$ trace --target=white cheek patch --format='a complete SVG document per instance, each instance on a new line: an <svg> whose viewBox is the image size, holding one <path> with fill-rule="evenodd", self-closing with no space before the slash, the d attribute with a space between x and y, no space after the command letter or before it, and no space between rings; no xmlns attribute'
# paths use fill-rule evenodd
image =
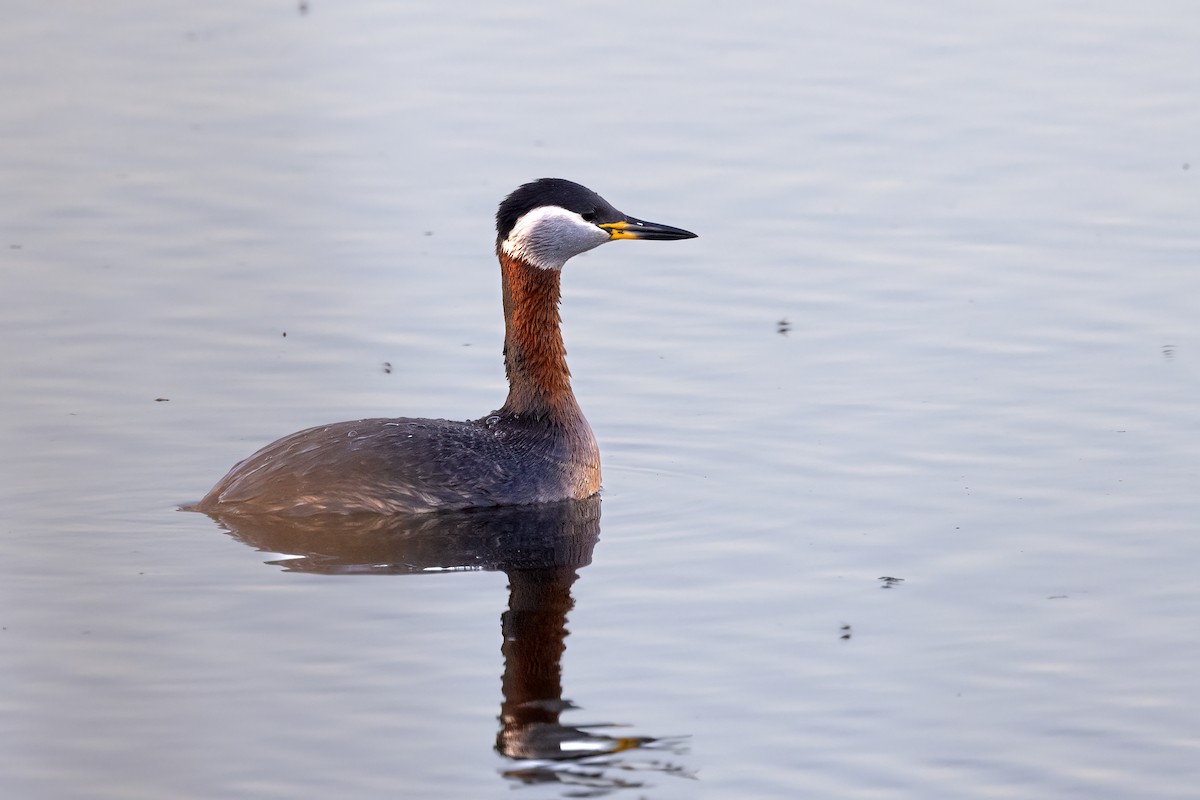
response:
<svg viewBox="0 0 1200 800"><path fill-rule="evenodd" d="M539 268L559 270L572 257L611 240L608 233L583 219L579 214L557 206L547 206L532 210L520 218L502 244L502 248L505 253Z"/></svg>

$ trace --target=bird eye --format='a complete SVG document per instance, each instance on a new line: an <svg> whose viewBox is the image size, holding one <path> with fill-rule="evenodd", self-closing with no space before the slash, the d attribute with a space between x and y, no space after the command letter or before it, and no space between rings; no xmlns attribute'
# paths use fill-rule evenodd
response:
<svg viewBox="0 0 1200 800"><path fill-rule="evenodd" d="M585 221L589 222L593 222L596 216L596 212L594 210L590 211L582 212L581 216Z"/></svg>

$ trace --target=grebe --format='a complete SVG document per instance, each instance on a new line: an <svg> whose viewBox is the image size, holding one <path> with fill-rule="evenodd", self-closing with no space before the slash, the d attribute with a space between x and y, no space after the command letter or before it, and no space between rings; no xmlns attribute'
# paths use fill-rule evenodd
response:
<svg viewBox="0 0 1200 800"><path fill-rule="evenodd" d="M501 203L496 216L496 254L500 260L505 327L504 358L510 393L501 408L476 421L402 418L360 420L310 428L279 439L234 466L193 509L212 514L285 514L420 513L491 506L528 504L590 497L600 489L600 458L595 438L572 392L558 314L561 269L571 257L616 239L672 240L694 238L695 233L626 216L594 192L570 180L545 178L520 186Z"/></svg>

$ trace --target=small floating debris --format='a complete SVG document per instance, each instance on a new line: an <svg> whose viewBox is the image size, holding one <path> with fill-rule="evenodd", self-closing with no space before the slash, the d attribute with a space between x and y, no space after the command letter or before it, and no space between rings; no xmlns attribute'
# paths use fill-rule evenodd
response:
<svg viewBox="0 0 1200 800"><path fill-rule="evenodd" d="M881 588L888 589L893 588L904 582L905 579L896 577L886 576L882 576L877 579L882 582Z"/></svg>

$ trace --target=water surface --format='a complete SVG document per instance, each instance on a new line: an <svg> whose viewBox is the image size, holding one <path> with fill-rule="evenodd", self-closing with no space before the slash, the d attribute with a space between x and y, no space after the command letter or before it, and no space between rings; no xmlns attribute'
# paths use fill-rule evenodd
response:
<svg viewBox="0 0 1200 800"><path fill-rule="evenodd" d="M995 9L856 3L833 8L669 3L580 9L529 3L443 8L386 2L169 5L131 1L106 6L21 4L5 16L0 117L0 464L0 795L27 798L563 797L589 793L636 797L1193 797L1200 772L1198 463L1200 138L1194 11L1188 3L1011 4ZM580 180L630 214L698 231L694 243L617 243L572 261L564 278L564 323L576 390L604 451L603 511L570 529L587 545L515 565L493 528L546 530L545 520L467 525L431 554L413 531L246 532L178 510L259 445L310 424L381 415L477 417L503 402L502 325L490 215L518 183L547 174ZM535 674L547 731L639 745L569 770L528 756L512 675ZM531 657L516 642L546 643Z"/></svg>

